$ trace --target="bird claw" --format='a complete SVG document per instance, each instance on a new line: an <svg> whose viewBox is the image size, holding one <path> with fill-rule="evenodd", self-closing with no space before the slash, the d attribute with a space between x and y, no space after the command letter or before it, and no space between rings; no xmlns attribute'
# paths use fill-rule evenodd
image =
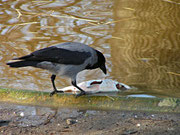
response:
<svg viewBox="0 0 180 135"><path fill-rule="evenodd" d="M75 96L76 98L87 94L85 91L81 91L80 93Z"/></svg>
<svg viewBox="0 0 180 135"><path fill-rule="evenodd" d="M59 93L63 93L65 92L61 91L54 90L54 91L50 93L50 96L51 98L54 94Z"/></svg>

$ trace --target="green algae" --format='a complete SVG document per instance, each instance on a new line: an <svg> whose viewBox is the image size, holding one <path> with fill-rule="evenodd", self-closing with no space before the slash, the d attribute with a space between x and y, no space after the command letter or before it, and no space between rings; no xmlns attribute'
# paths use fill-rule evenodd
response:
<svg viewBox="0 0 180 135"><path fill-rule="evenodd" d="M68 94L60 94L50 97L48 92L44 92L27 90L20 90L5 88L0 88L0 102L7 102L15 104L28 105L38 106L57 107L68 107L73 108L90 109L111 110L118 110L139 111L143 111L164 112L172 112L179 113L180 111L180 99L174 98L168 98L168 100L166 98L151 98L129 97L121 97L117 96L109 97L111 96L106 96L88 95L76 98L74 95ZM168 101L168 103L168 105L162 103L166 102L164 101Z"/></svg>

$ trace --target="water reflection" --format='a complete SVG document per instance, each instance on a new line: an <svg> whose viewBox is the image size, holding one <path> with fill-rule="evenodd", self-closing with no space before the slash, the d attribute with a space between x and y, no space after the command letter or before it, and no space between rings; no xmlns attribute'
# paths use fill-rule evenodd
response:
<svg viewBox="0 0 180 135"><path fill-rule="evenodd" d="M50 79L49 81L50 74L47 72L39 69L31 68L11 69L6 66L5 63L6 62L14 57L21 56L41 48L49 46L57 43L71 41L84 43L93 47L103 52L106 56L109 73L108 77L124 83L138 87L140 91L146 94L156 94L180 97L179 82L180 82L179 69L180 64L178 60L180 56L179 51L180 36L179 7L178 1L174 0L172 2L163 0L159 1L154 0L148 1L138 0L134 1L112 0L114 1L104 0L97 1L95 0L75 0L71 1L67 0L61 1L22 1L1 1L0 4L1 11L0 28L0 36L1 40L0 49L0 86L18 88L48 91L52 90ZM91 72L84 71L79 74L79 82L92 79L99 79L104 77L100 70L89 71ZM57 87L64 87L69 85L69 81L58 78L57 81Z"/></svg>
<svg viewBox="0 0 180 135"><path fill-rule="evenodd" d="M118 37L121 39L111 40L112 50L111 54L113 59L113 69L112 76L119 76L119 80L135 85L140 88L145 93L156 93L165 95L169 96L176 95L180 96L179 85L180 78L178 74L170 74L170 72L179 73L179 64L178 60L180 57L179 52L178 54L180 39L178 34L179 32L179 21L177 21L179 7L177 5L173 5L166 2L160 2L155 1L136 1L132 2L128 1L121 3L117 2L115 6L120 7L115 13L116 19L125 18L127 16L133 19L116 23L115 28L116 31L112 35Z"/></svg>

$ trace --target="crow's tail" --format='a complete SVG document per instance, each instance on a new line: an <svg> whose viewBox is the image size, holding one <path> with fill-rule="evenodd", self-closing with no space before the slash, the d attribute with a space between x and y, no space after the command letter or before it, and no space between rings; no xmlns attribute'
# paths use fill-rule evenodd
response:
<svg viewBox="0 0 180 135"><path fill-rule="evenodd" d="M15 68L24 67L31 66L36 67L39 62L37 61L15 61L17 62L13 62L5 63L11 67Z"/></svg>

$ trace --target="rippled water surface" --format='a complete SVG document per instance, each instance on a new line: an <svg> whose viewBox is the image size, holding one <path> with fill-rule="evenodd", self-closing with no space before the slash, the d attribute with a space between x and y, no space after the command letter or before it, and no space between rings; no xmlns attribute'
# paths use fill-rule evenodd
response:
<svg viewBox="0 0 180 135"><path fill-rule="evenodd" d="M107 60L108 74L107 78L111 78L118 81L138 88L134 93L139 93L177 97L180 97L180 11L180 0L103 0L50 0L42 1L16 0L12 1L4 0L0 2L0 87L7 87L47 91L51 91L52 89L50 78L51 75L46 71L29 67L18 69L12 69L5 65L6 62L15 57L25 55L35 50L63 42L71 41L84 43L99 50L104 53ZM103 73L99 69L90 71L84 71L78 75L78 82L87 80L104 78ZM70 85L68 80L57 78L56 82L58 89Z"/></svg>

